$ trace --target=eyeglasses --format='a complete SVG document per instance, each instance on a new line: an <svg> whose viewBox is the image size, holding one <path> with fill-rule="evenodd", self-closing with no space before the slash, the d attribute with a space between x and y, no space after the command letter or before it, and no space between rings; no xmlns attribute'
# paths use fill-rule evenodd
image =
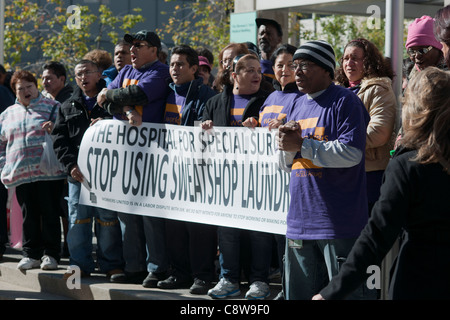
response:
<svg viewBox="0 0 450 320"><path fill-rule="evenodd" d="M431 46L429 46L425 48L415 49L410 49L412 48L407 49L407 54L408 52L409 56L416 56L417 54L424 55L428 53L428 52L432 50L433 46L429 45Z"/></svg>
<svg viewBox="0 0 450 320"><path fill-rule="evenodd" d="M220 65L221 63L222 65L227 67L228 68L232 67L231 66L231 62L232 64L233 59L229 58L225 59L224 59L220 61Z"/></svg>
<svg viewBox="0 0 450 320"><path fill-rule="evenodd" d="M307 71L310 67L314 65L314 64L306 62L303 62L298 64L294 63L291 66L292 70L297 70L295 69L299 68L303 71Z"/></svg>
<svg viewBox="0 0 450 320"><path fill-rule="evenodd" d="M84 76L88 76L95 73L96 73L100 72L98 70L96 71L88 71L76 73L75 76L76 78L80 79Z"/></svg>
<svg viewBox="0 0 450 320"><path fill-rule="evenodd" d="M145 46L150 47L151 47L151 45L144 43L140 42L142 43L137 42L139 43L133 43L131 47L130 46L130 51L133 47L139 50L140 48Z"/></svg>

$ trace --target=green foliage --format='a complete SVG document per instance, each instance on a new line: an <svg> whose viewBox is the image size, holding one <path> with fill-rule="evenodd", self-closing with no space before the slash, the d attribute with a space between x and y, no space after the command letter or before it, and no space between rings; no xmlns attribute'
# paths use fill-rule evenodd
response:
<svg viewBox="0 0 450 320"><path fill-rule="evenodd" d="M135 13L122 16L115 16L107 6L101 5L98 12L92 14L87 6L79 6L78 25L74 26L67 23L74 17L75 12L68 12L63 0L47 0L44 5L39 5L28 0L7 1L5 12L5 42L4 49L5 65L12 69L24 67L32 71L39 72L43 61L56 60L64 64L71 75L75 64L79 60L89 51L96 48L102 49L102 43L116 43L119 38L119 34L130 32L137 23L144 21L143 16L139 14L140 9L134 9ZM23 52L32 52L41 60L33 63L23 60Z"/></svg>
<svg viewBox="0 0 450 320"><path fill-rule="evenodd" d="M162 28L157 30L163 41L167 34L172 35L171 39L175 45L186 44L195 48L200 47L205 47L212 51L214 56L217 57L221 49L229 43L230 39L230 14L234 9L234 0L198 0L194 2L189 1L175 6L175 10L169 18L168 23L164 24ZM164 0L170 2L175 0Z"/></svg>
<svg viewBox="0 0 450 320"><path fill-rule="evenodd" d="M322 28L322 33L327 41L332 45L338 61L343 54L343 50L346 44L353 39L358 38L364 38L374 43L382 53L384 51L385 37L385 23L384 19L380 20L380 24L379 28L370 28L365 18L350 16L334 15L321 20L320 24Z"/></svg>
<svg viewBox="0 0 450 320"><path fill-rule="evenodd" d="M385 19L381 19L378 27L370 26L370 22L364 17L348 16L342 16L334 15L319 21L322 28L322 34L329 43L333 45L336 55L338 61L343 54L343 50L346 44L353 39L358 38L364 38L374 43L381 52L385 55ZM405 19L403 25L403 43L406 42L408 27L410 20ZM406 50L403 45L403 56L407 58Z"/></svg>

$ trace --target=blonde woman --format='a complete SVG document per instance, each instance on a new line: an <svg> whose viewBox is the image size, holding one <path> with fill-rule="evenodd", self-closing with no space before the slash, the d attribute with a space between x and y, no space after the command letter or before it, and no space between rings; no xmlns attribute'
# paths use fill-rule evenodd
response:
<svg viewBox="0 0 450 320"><path fill-rule="evenodd" d="M380 197L374 206L370 220L358 239L338 275L312 299L343 299L367 279L367 268L372 265L379 265L401 233L403 237L398 258L392 268L389 294L391 299L450 299L450 254L450 208L448 199L450 187L450 90L450 74L435 67L428 67L414 77L409 84L406 93L402 119L404 131L401 147L396 151L386 170Z"/></svg>

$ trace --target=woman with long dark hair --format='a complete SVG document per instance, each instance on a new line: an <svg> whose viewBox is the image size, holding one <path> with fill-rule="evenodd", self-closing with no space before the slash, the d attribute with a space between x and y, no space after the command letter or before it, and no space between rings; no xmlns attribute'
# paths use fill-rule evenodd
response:
<svg viewBox="0 0 450 320"><path fill-rule="evenodd" d="M370 121L367 128L365 159L369 211L378 198L383 174L390 158L390 152L393 148L395 137L394 132L395 128L397 107L396 98L392 88L393 71L389 61L381 53L373 43L363 38L351 40L345 47L344 53L340 60L340 66L335 73L337 82L355 92L364 104L370 116Z"/></svg>

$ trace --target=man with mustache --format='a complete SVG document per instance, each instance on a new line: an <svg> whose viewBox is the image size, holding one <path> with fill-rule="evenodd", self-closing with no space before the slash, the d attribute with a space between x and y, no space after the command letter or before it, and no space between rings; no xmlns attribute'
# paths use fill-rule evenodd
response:
<svg viewBox="0 0 450 320"><path fill-rule="evenodd" d="M138 126L143 122L162 123L165 109L166 98L169 92L168 80L170 79L169 68L166 64L161 63L158 58L161 47L160 37L154 32L143 30L133 34L126 34L123 39L131 45L131 65L126 65L108 87L108 89L103 89L98 96L98 103L106 109L117 118L127 119L131 125ZM140 283L145 287L156 287L158 281L167 279L168 263L168 257L166 251L165 219L156 217L119 213L122 230L125 265L125 275L116 275L111 277L112 282Z"/></svg>
<svg viewBox="0 0 450 320"><path fill-rule="evenodd" d="M50 61L43 66L42 80L42 84L45 90L46 96L59 102L62 103L71 97L73 90L72 86L70 84L66 84L67 76L66 70L64 66L60 63L55 61Z"/></svg>
<svg viewBox="0 0 450 320"><path fill-rule="evenodd" d="M97 104L97 94L105 86L105 82L102 78L98 65L94 62L89 60L81 60L74 68L75 78L77 85L72 96L62 104L58 111L56 121L52 133L55 151L59 161L63 164L68 175L68 227L67 242L70 255L70 264L63 278L67 280L74 272L74 265L79 267L81 271L81 276L88 276L95 271L97 263L100 271L110 276L117 274L123 274L123 266L121 232L116 211L79 204L79 198L81 190L81 186L85 179L77 163L80 143L86 130L98 121L112 116ZM92 223L95 223L97 243L97 261L92 257L93 245Z"/></svg>
<svg viewBox="0 0 450 320"><path fill-rule="evenodd" d="M261 66L265 81L266 79L271 85L274 78L275 79L271 61L271 57L273 53L281 43L282 41L283 34L281 26L277 21L270 19L260 18L255 19L258 29L258 34L257 38L258 46L260 51L261 59Z"/></svg>

